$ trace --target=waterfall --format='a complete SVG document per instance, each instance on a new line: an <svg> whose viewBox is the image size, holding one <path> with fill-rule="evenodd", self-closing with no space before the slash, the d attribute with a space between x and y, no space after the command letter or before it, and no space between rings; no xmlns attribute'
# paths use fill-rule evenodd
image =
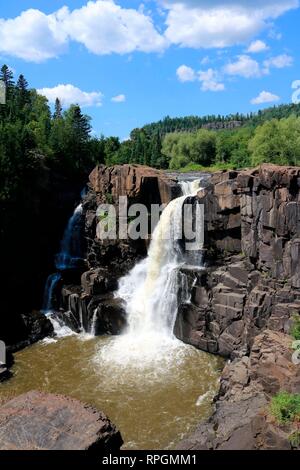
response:
<svg viewBox="0 0 300 470"><path fill-rule="evenodd" d="M71 269L77 267L78 263L81 259L82 251L81 247L82 245L81 236L82 218L82 214L83 208L81 203L76 208L72 216L69 221L64 234L63 238L61 242L61 249L60 253L56 257L55 262L56 268L60 271Z"/></svg>
<svg viewBox="0 0 300 470"><path fill-rule="evenodd" d="M55 256L55 265L58 271L58 272L49 276L46 282L44 294L44 298L42 310L43 313L48 316L54 328L57 337L67 336L74 333L70 328L62 324L62 321L55 317L55 297L57 285L61 279L61 272L64 271L76 268L81 260L82 252L81 236L82 220L82 216L83 208L81 203L75 209L73 214L69 220L62 239L60 253Z"/></svg>
<svg viewBox="0 0 300 470"><path fill-rule="evenodd" d="M94 311L91 325L90 332L91 336L96 336L97 317L98 309L97 307Z"/></svg>
<svg viewBox="0 0 300 470"><path fill-rule="evenodd" d="M180 183L182 191L184 195L170 202L163 212L152 236L147 258L135 266L129 274L120 280L116 297L121 298L124 302L126 308L128 323L127 331L106 348L99 352L102 360L114 360L125 365L132 363L143 366L149 362L182 350L183 346L174 336L173 331L177 315L179 291L186 297L180 301L189 301L189 296L186 286L186 277L180 270L185 261L184 256L179 248L178 242L182 237L182 208L187 197L196 194L199 189L201 179L196 181Z"/></svg>
<svg viewBox="0 0 300 470"><path fill-rule="evenodd" d="M51 274L47 279L44 293L44 297L42 310L45 314L50 313L53 309L53 301L55 292L57 285L61 278L61 277L60 273L54 273L56 274Z"/></svg>

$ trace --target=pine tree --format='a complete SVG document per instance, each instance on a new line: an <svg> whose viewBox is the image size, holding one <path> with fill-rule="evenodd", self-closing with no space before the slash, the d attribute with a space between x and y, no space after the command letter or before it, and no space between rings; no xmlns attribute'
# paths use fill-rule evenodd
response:
<svg viewBox="0 0 300 470"><path fill-rule="evenodd" d="M57 99L56 97L55 104L55 110L53 115L53 119L61 119L62 117L62 107L61 102L58 97Z"/></svg>
<svg viewBox="0 0 300 470"><path fill-rule="evenodd" d="M29 103L30 95L28 88L28 83L24 76L24 75L21 74L18 79L16 87L16 99L17 111L22 112L25 105Z"/></svg>
<svg viewBox="0 0 300 470"><path fill-rule="evenodd" d="M5 83L7 90L8 90L14 87L14 80L13 73L9 68L7 65L3 65L1 69L0 76L0 80L1 80Z"/></svg>

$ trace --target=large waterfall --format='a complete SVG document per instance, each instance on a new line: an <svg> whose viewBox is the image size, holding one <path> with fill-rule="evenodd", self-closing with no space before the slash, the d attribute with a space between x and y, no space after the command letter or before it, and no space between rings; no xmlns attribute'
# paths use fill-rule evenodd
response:
<svg viewBox="0 0 300 470"><path fill-rule="evenodd" d="M100 351L101 358L108 361L112 360L125 364L144 365L151 361L177 353L182 353L184 345L175 338L173 331L178 309L178 302L179 292L181 296L181 301L187 301L189 297L186 277L180 270L185 261L184 256L179 248L179 241L182 237L182 208L187 197L196 194L200 185L200 180L180 183L184 195L170 202L163 212L159 222L153 234L147 258L135 266L129 274L120 280L119 287L115 297L123 299L126 307L128 327L126 332Z"/></svg>

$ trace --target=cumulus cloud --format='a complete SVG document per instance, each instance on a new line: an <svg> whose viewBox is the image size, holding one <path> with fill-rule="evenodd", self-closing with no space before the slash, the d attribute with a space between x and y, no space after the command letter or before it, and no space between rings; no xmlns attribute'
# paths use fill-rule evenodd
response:
<svg viewBox="0 0 300 470"><path fill-rule="evenodd" d="M29 9L12 19L0 19L0 53L17 57L30 61L39 62L56 57L66 51L69 41L75 41L82 44L91 52L101 55L113 53L123 54L135 51L150 52L160 52L167 46L167 40L157 30L150 16L139 10L119 7L113 0L98 0L88 2L84 7L70 11L66 6L48 16L38 9Z"/></svg>
<svg viewBox="0 0 300 470"><path fill-rule="evenodd" d="M225 89L225 85L219 81L218 75L216 71L210 68L206 71L201 71L198 73L200 82L202 83L201 89L204 91L211 91L215 92L222 91Z"/></svg>
<svg viewBox="0 0 300 470"><path fill-rule="evenodd" d="M282 54L271 58L263 62L266 69L269 69L273 67L279 69L292 66L293 64L294 58L286 54Z"/></svg>
<svg viewBox="0 0 300 470"><path fill-rule="evenodd" d="M0 19L0 53L20 58L29 61L40 62L57 56L66 50L68 41L66 32L59 26L66 13L66 9L64 8L51 15L46 15L38 10L30 9L22 13L17 17L13 19Z"/></svg>
<svg viewBox="0 0 300 470"><path fill-rule="evenodd" d="M172 44L193 48L222 48L247 43L262 30L272 27L272 21L287 11L300 5L298 0L254 0L250 2L245 0L156 0L166 14L164 32L160 32L149 12L142 8L137 9L122 7L113 0L93 0L76 9L62 8L48 15L37 9L28 9L15 18L6 19L0 18L0 54L14 56L30 61L39 62L56 57L65 52L72 41L84 45L90 52L100 55L115 53L124 54L140 51L145 53L163 51ZM254 47L259 48L257 41Z"/></svg>
<svg viewBox="0 0 300 470"><path fill-rule="evenodd" d="M50 103L54 103L57 97L60 99L63 106L68 106L72 104L77 104L83 107L100 106L102 105L103 94L100 92L87 92L83 91L71 84L60 84L52 88L43 88L38 90L38 93L44 96L48 99Z"/></svg>
<svg viewBox="0 0 300 470"><path fill-rule="evenodd" d="M96 54L104 54L117 53L121 54L128 53L135 51L149 52L162 51L166 46L166 40L156 29L150 16L144 14L142 10L123 8L118 5L112 0L99 0L95 2L89 1L86 6L74 10L68 14L64 21L64 28L69 33L70 38L85 45L88 50Z"/></svg>
<svg viewBox="0 0 300 470"><path fill-rule="evenodd" d="M167 29L165 33L167 39L171 42L182 46L196 48L220 48L227 47L247 42L254 36L270 25L270 20L274 19L291 9L299 6L298 0L255 0L250 2L245 0L174 0L176 1L167 0L160 0L164 7L168 9L168 13L166 21Z"/></svg>
<svg viewBox="0 0 300 470"><path fill-rule="evenodd" d="M276 95L266 91L262 91L257 97L252 99L251 102L251 104L256 104L254 105L260 104L276 102L280 100L280 97Z"/></svg>
<svg viewBox="0 0 300 470"><path fill-rule="evenodd" d="M253 41L249 46L247 50L248 53L257 53L265 51L269 49L265 42L264 42L260 40L255 40L257 41Z"/></svg>
<svg viewBox="0 0 300 470"><path fill-rule="evenodd" d="M228 63L224 68L224 72L228 75L236 76L240 76L246 78L259 77L262 73L260 66L258 62L247 55L240 55L235 62Z"/></svg>
<svg viewBox="0 0 300 470"><path fill-rule="evenodd" d="M190 67L189 67L185 65L181 65L177 70L176 73L179 80L180 81L184 83L185 82L191 82L196 80L197 78L196 72Z"/></svg>
<svg viewBox="0 0 300 470"><path fill-rule="evenodd" d="M111 101L115 103L122 103L126 101L126 96L124 94L120 94L118 95L117 95L111 98Z"/></svg>
<svg viewBox="0 0 300 470"><path fill-rule="evenodd" d="M201 91L211 91L216 92L225 90L225 86L220 80L217 72L211 68L205 71L200 71L196 72L193 68L183 65L177 69L176 74L179 81L183 82L190 82L199 81L201 84Z"/></svg>

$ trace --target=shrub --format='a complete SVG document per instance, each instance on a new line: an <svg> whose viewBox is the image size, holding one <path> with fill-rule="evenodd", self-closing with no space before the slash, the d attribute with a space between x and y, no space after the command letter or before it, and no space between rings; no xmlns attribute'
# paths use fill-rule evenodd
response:
<svg viewBox="0 0 300 470"><path fill-rule="evenodd" d="M296 340L300 340L300 316L296 315L294 315L293 318L293 323L290 332L291 336Z"/></svg>
<svg viewBox="0 0 300 470"><path fill-rule="evenodd" d="M300 394L291 394L284 391L279 393L275 396L272 399L270 407L271 414L275 417L278 422L283 424L298 420L300 417Z"/></svg>

